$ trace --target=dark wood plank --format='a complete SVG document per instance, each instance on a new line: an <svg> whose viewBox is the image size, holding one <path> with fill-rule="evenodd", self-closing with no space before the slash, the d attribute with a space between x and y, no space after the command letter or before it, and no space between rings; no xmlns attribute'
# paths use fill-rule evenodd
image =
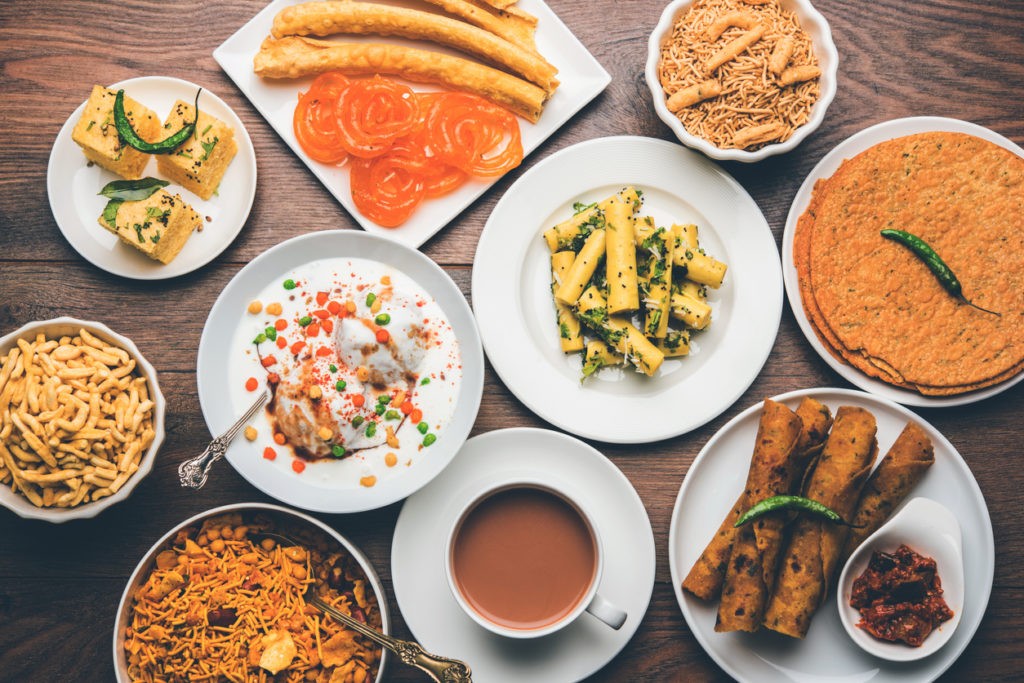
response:
<svg viewBox="0 0 1024 683"><path fill-rule="evenodd" d="M110 4L96 0L13 0L0 4L0 86L5 98L0 130L0 334L31 320L63 315L102 320L132 338L157 366L168 401L168 439L154 471L129 500L94 520L59 526L24 521L3 510L0 518L0 680L106 681L112 677L109 646L114 610L126 578L141 555L167 529L189 515L226 502L267 499L225 465L200 493L183 492L176 484L176 463L200 450L209 438L195 398L195 354L204 319L218 293L243 264L280 241L313 230L354 227L354 223L212 61L212 50L261 8L261 3L139 0L118 5L112 22ZM45 183L50 144L70 112L85 98L93 81L108 82L145 74L179 75L214 90L242 116L256 146L260 178L253 213L237 241L207 268L167 283L138 283L110 276L84 262L60 235L48 208ZM789 206L803 177L834 145L870 124L907 115L941 115L971 120L1024 143L1024 4L961 0L848 2L822 0L815 5L829 20L841 56L839 92L822 127L794 152L754 165L723 165L756 198L779 243ZM593 680L727 680L690 633L675 602L667 561L668 526L675 496L690 464L711 435L730 418L764 396L814 386L848 386L809 348L787 307L772 355L754 385L724 414L689 435L642 447L595 444L625 472L641 494L653 524L658 556L657 582L650 610L629 646ZM989 504L997 545L995 584L987 615L974 641L944 680L999 680L1015 678L1024 667L1020 635L1024 627L1024 530L1018 523L1024 473L1018 466L1024 391L1018 387L996 398L966 408L917 411L949 437L970 465ZM654 114L642 73L648 36L664 3L550 0L550 4L614 77L609 89L423 248L448 270L468 298L475 245L493 204L526 168L557 150L593 137L627 134L673 139ZM322 517L362 546L380 572L390 595L390 538L399 509L396 505L360 515ZM488 366L484 402L473 434L511 426L548 426L513 397ZM391 680L422 680L410 671L394 669ZM398 635L410 635L393 604Z"/></svg>

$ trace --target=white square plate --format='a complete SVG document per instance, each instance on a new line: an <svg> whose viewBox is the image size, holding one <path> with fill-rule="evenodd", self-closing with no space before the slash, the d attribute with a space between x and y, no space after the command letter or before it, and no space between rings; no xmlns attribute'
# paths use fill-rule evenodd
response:
<svg viewBox="0 0 1024 683"><path fill-rule="evenodd" d="M425 201L407 222L396 228L383 228L364 217L354 208L346 168L312 161L299 147L293 132L292 117L299 92L307 88L312 79L280 80L260 79L253 71L253 59L264 39L269 36L274 17L285 6L298 4L299 0L274 0L214 51L213 56L222 68L288 145L366 231L418 247L439 231L489 188L497 179L471 180L454 192L439 198ZM521 119L523 154L528 155L606 87L612 78L546 4L540 0L520 0L518 7L538 18L536 40L538 51L559 70L560 85L546 105L539 122L533 125ZM363 36L344 36L345 42L383 42L414 45L440 52L460 54L437 45L391 37ZM435 89L418 84L408 84L420 91Z"/></svg>

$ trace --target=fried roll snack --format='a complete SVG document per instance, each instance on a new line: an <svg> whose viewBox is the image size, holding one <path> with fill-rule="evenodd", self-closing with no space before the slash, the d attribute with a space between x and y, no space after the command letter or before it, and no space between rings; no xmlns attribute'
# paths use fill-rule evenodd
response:
<svg viewBox="0 0 1024 683"><path fill-rule="evenodd" d="M882 525L934 462L934 448L928 436L920 426L913 422L908 423L866 483L856 512L850 522L855 526L850 529L840 561L841 566L862 542Z"/></svg>
<svg viewBox="0 0 1024 683"><path fill-rule="evenodd" d="M802 516L795 522L793 531L782 557L782 565L762 624L767 628L795 638L802 638L806 635L812 616L826 597L844 545L847 528L824 520ZM805 495L837 512L844 519L850 520L877 453L876 424L874 416L863 408L844 406L838 410L833 427L817 464L810 478Z"/></svg>
<svg viewBox="0 0 1024 683"><path fill-rule="evenodd" d="M505 39L525 49L536 52L534 36L537 20L534 16L513 7L499 9L466 0L423 0L428 3L439 7L449 14L457 16L470 23Z"/></svg>
<svg viewBox="0 0 1024 683"><path fill-rule="evenodd" d="M553 92L558 84L557 69L537 54L527 51L494 34L461 21L428 12L392 6L346 0L338 2L309 2L285 8L275 16L271 34L276 38L311 35L322 36L337 34L366 34L421 39L448 46L490 61L538 85L548 92Z"/></svg>
<svg viewBox="0 0 1024 683"><path fill-rule="evenodd" d="M791 462L791 457L798 445L803 425L800 417L784 405L766 398L761 414L755 444L743 497L743 510L766 498L789 492L794 478ZM744 525L737 533L727 567L715 629L719 632L742 631L753 632L759 628L767 600L768 592L753 525Z"/></svg>
<svg viewBox="0 0 1024 683"><path fill-rule="evenodd" d="M349 75L366 75L383 74L399 76L411 81L437 84L479 95L533 122L539 119L548 94L543 89L517 77L463 58L398 45L361 43L357 44L336 43L301 37L288 37L280 39L266 38L254 59L254 70L257 75L266 78L299 78L336 70Z"/></svg>

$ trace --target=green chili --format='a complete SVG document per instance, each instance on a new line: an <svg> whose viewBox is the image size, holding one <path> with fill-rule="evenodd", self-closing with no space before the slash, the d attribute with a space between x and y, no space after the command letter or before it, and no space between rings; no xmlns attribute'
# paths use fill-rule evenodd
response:
<svg viewBox="0 0 1024 683"><path fill-rule="evenodd" d="M115 129L127 145L144 153L157 154L167 154L172 152L194 134L199 113L198 102L201 87L197 92L194 105L195 115L192 122L184 125L181 129L159 142L151 143L141 138L133 128L125 112L124 105L124 89L119 89L116 94L113 109Z"/></svg>
<svg viewBox="0 0 1024 683"><path fill-rule="evenodd" d="M884 229L880 231L881 236L903 245L910 249L912 253L924 262L946 291L958 300L986 313L1001 316L1001 314L981 307L966 298L962 292L962 285L951 269L935 251L921 238L906 231L891 229Z"/></svg>
<svg viewBox="0 0 1024 683"><path fill-rule="evenodd" d="M794 510L812 513L840 525L847 526L854 526L844 521L840 515L828 507L816 501L804 497L791 495L778 495L763 500L751 507L736 520L733 527L739 527L770 512L780 510Z"/></svg>

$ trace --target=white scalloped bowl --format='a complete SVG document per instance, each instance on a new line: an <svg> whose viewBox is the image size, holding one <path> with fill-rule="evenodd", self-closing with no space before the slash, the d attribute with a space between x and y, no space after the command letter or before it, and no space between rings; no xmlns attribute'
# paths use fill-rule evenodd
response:
<svg viewBox="0 0 1024 683"><path fill-rule="evenodd" d="M689 133L678 118L667 108L665 94L658 77L658 65L662 44L670 37L674 24L693 4L695 0L674 0L665 9L649 40L645 74L657 115L674 133L683 144L699 151L714 159L749 163L759 161L771 156L788 152L796 147L821 124L837 90L838 53L827 20L806 0L778 0L782 8L796 13L801 25L811 38L822 72L820 79L820 96L813 106L809 120L784 142L767 145L753 152L737 149L722 149L701 138Z"/></svg>
<svg viewBox="0 0 1024 683"><path fill-rule="evenodd" d="M93 502L83 503L73 508L37 507L21 494L12 490L9 484L0 487L0 504L26 519L38 519L53 523L61 523L76 519L92 518L104 510L127 498L142 479L150 473L157 453L165 437L165 419L166 403L158 384L156 371L130 339L114 332L102 323L67 317L60 317L55 319L31 322L0 338L0 357L17 344L17 338L34 338L40 331L50 338L76 335L82 327L98 338L124 350L136 361L136 370L146 378L149 388L150 399L154 402L153 417L154 440L140 460L139 468L116 493Z"/></svg>

